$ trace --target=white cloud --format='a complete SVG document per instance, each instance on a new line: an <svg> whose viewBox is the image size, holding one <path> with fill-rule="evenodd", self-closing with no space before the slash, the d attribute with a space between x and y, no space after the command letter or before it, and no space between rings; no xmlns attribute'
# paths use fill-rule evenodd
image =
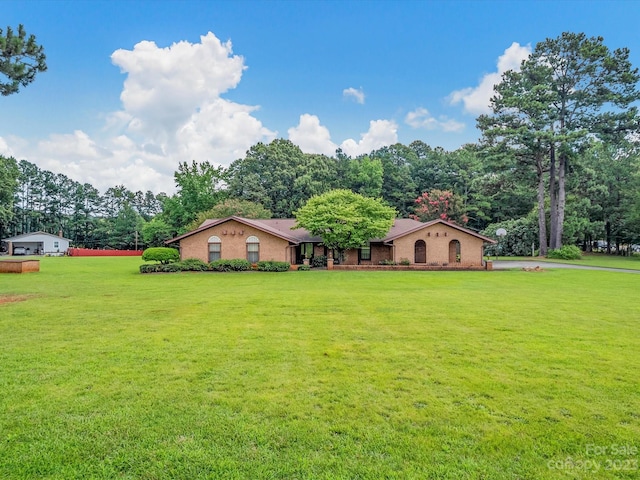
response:
<svg viewBox="0 0 640 480"><path fill-rule="evenodd" d="M127 75L121 95L124 110L137 120L129 126L137 131L162 138L166 135L171 136L191 115L199 107L218 98L221 94L238 85L245 67L243 57L232 54L231 41L223 43L210 31L207 35L200 37L201 43L194 44L182 41L165 48L159 48L154 42L143 41L134 46L133 50L116 50L111 57L113 63Z"/></svg>
<svg viewBox="0 0 640 480"><path fill-rule="evenodd" d="M457 104L462 102L465 111L471 114L477 115L485 113L490 113L490 100L494 93L493 89L494 85L500 82L502 74L509 70L519 71L521 62L529 56L532 50L530 45L522 46L518 42L513 42L511 46L505 50L504 54L499 57L497 63L497 71L492 73L485 74L477 87L470 87L452 92L449 97L450 104Z"/></svg>
<svg viewBox="0 0 640 480"><path fill-rule="evenodd" d="M151 190L155 193L173 191L173 181L172 177L175 165L164 165L166 158L147 151L125 135L106 139L100 144L91 139L87 133L78 130L71 134L53 134L43 140L36 142L26 142L17 138L14 146L19 152L18 158L37 164L41 169L63 174L81 183L88 183L102 191L112 186L123 184L133 191L142 190Z"/></svg>
<svg viewBox="0 0 640 480"><path fill-rule="evenodd" d="M264 127L261 122L250 114L258 108L251 106L238 104L218 97L215 101L207 103L197 112L192 114L188 121L177 131L175 137L177 146L174 152L182 158L189 158L212 161L226 164L243 156L251 145L261 141L269 141L275 138L276 132L271 131Z"/></svg>
<svg viewBox="0 0 640 480"><path fill-rule="evenodd" d="M429 111L422 107L420 107L415 110L407 113L405 117L405 123L414 128L423 128L427 130L441 130L445 132L460 132L465 128L465 124L446 117L441 117L437 119L431 115Z"/></svg>
<svg viewBox="0 0 640 480"><path fill-rule="evenodd" d="M0 155L7 157L10 157L14 155L12 150L9 146L6 141L3 137L0 137Z"/></svg>
<svg viewBox="0 0 640 480"><path fill-rule="evenodd" d="M316 153L328 155L330 156L334 154L338 146L331 141L331 136L328 128L320 124L320 120L317 116L309 114L300 115L299 124L295 127L288 129L289 140L300 147L301 150L306 153Z"/></svg>
<svg viewBox="0 0 640 480"><path fill-rule="evenodd" d="M345 153L351 157L369 153L374 150L397 143L398 141L397 131L398 127L395 122L387 120L374 120L370 121L369 129L366 133L362 134L359 143L352 139L345 140L340 146Z"/></svg>
<svg viewBox="0 0 640 480"><path fill-rule="evenodd" d="M85 132L77 130L72 134L51 134L48 140L43 140L38 143L38 149L44 157L57 158L74 161L80 160L93 161L103 160L110 157L111 153L106 149L97 145Z"/></svg>
<svg viewBox="0 0 640 480"><path fill-rule="evenodd" d="M209 161L223 166L242 156L250 146L260 141L270 141L278 134L264 127L252 114L258 107L231 102L220 95L237 86L245 69L243 56L233 55L231 42L221 42L212 32L200 37L200 43L179 42L163 49L150 41L141 41L131 50L119 49L112 54L111 61L127 75L121 92L122 110L106 114L103 131L91 136L80 130L67 134L54 134L38 142L27 142L21 139L11 139L10 144L0 142L0 149L11 151L44 169L62 173L77 181L90 183L102 191L121 183L131 190L146 190L171 192L175 189L173 175L180 161Z"/></svg>
<svg viewBox="0 0 640 480"><path fill-rule="evenodd" d="M201 43L178 42L167 48L159 48L152 42L145 41L137 44L132 51L118 50L112 55L112 60L127 76L121 96L124 110L111 117L111 121L127 121L126 133L156 152L164 152L175 168L185 157L199 161L209 160L221 164L227 164L241 156L252 144L274 138L276 134L263 126L260 121L251 115L258 107L239 104L220 98L221 94L238 85L245 67L243 57L232 54L231 41L223 43L212 33L201 37Z"/></svg>
<svg viewBox="0 0 640 480"><path fill-rule="evenodd" d="M355 101L360 104L365 104L365 95L362 86L358 89L351 87L343 90L343 97L347 98L351 98Z"/></svg>

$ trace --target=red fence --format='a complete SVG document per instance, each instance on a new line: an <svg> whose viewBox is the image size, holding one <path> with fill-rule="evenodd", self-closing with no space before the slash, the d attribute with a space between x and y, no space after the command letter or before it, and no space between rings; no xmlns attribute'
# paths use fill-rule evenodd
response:
<svg viewBox="0 0 640 480"><path fill-rule="evenodd" d="M143 252L142 250L100 250L81 248L69 248L66 253L70 256L135 256L141 256Z"/></svg>

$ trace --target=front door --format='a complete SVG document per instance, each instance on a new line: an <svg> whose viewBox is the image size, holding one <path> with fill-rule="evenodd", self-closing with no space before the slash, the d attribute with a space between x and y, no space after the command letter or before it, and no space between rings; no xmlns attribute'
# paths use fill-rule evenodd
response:
<svg viewBox="0 0 640 480"><path fill-rule="evenodd" d="M419 240L415 242L414 251L415 263L426 263L426 244L424 240Z"/></svg>
<svg viewBox="0 0 640 480"><path fill-rule="evenodd" d="M461 248L459 240L452 240L449 244L449 263L461 263Z"/></svg>

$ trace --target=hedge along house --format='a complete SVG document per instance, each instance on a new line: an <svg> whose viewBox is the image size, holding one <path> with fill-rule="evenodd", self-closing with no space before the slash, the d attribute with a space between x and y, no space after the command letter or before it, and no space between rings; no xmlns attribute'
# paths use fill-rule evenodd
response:
<svg viewBox="0 0 640 480"><path fill-rule="evenodd" d="M304 229L293 229L296 219L249 219L234 216L221 219L206 220L197 229L167 241L166 244L179 243L180 259L195 258L208 262L220 259L246 259L253 263L263 260L285 261L294 264L301 264L304 260L329 253L319 237L313 237ZM376 265L387 262L405 263L416 266L441 266L453 268L479 268L483 266L484 245L495 241L470 230L439 219L424 223L410 219L396 219L388 234L383 239L374 239L359 249L346 250L340 259L334 256L341 265Z"/></svg>

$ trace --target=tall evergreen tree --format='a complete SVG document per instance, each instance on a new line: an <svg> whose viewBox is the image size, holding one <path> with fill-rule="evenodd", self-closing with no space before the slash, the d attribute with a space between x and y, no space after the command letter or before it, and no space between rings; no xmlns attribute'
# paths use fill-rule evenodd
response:
<svg viewBox="0 0 640 480"><path fill-rule="evenodd" d="M43 47L37 44L34 34L28 36L23 25L19 25L16 35L11 27L7 27L6 32L0 29L0 94L7 96L18 92L21 86L26 86L35 80L36 73L47 71L46 58Z"/></svg>
<svg viewBox="0 0 640 480"><path fill-rule="evenodd" d="M523 62L519 72L510 71L505 73L502 81L496 88L496 96L492 99L493 115L493 136L500 128L504 137L511 137L510 143L527 152L527 161L544 170L548 169L549 213L550 220L549 247L555 249L562 245L567 189L566 179L570 172L570 163L583 145L595 137L608 141L619 139L630 132L638 130L637 109L631 104L640 98L637 86L640 77L629 61L629 49L623 48L612 51L604 45L602 37L587 38L585 34L565 32L559 37L538 43L530 57ZM481 129L486 118L480 121Z"/></svg>
<svg viewBox="0 0 640 480"><path fill-rule="evenodd" d="M18 182L19 172L16 160L12 157L5 157L0 155L0 238L4 237L8 225L14 217L14 199L18 189Z"/></svg>

